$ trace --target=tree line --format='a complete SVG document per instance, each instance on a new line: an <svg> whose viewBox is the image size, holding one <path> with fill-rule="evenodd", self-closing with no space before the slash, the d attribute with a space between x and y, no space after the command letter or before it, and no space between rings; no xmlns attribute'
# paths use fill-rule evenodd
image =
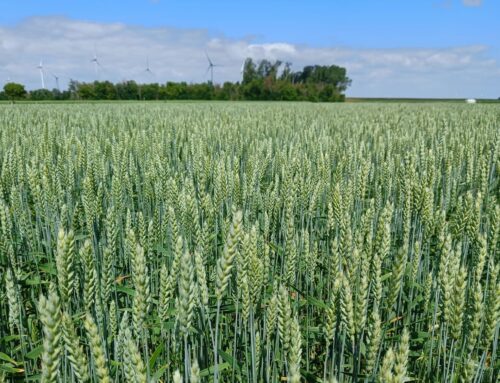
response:
<svg viewBox="0 0 500 383"><path fill-rule="evenodd" d="M141 84L132 80L115 83L108 81L80 82L73 80L69 82L68 88L64 90L54 89L39 89L27 91L22 84L12 83L6 83L0 95L0 100L20 100L27 99L36 101L51 100L257 100L332 102L344 101L346 88L351 84L345 68L335 65L324 66L318 65L306 66L301 70L295 72L291 70L291 63L287 62L263 60L256 62L248 57L243 66L241 82L224 82L224 84L175 82Z"/></svg>

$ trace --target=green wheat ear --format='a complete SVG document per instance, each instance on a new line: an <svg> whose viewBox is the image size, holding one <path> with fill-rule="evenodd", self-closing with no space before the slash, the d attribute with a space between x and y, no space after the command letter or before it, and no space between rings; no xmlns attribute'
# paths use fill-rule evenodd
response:
<svg viewBox="0 0 500 383"><path fill-rule="evenodd" d="M41 382L46 383L54 383L58 381L59 370L61 354L61 348L60 339L62 335L61 324L61 313L60 300L53 285L51 288L47 298L41 294L39 301L38 308L40 319L43 325L43 330L44 336L42 358L42 367Z"/></svg>
<svg viewBox="0 0 500 383"><path fill-rule="evenodd" d="M198 362L195 358L191 365L190 379L190 383L198 383L201 381L200 378L200 369L198 363Z"/></svg>
<svg viewBox="0 0 500 383"><path fill-rule="evenodd" d="M80 344L78 335L77 335L72 321L68 314L63 313L62 318L62 328L63 332L65 349L67 353L67 357L71 365L74 374L78 382L85 383L90 381L90 377L88 373L88 364L86 356Z"/></svg>
<svg viewBox="0 0 500 383"><path fill-rule="evenodd" d="M401 383L405 382L407 375L407 367L409 352L409 334L407 329L404 329L402 334L400 343L399 343L395 359L394 372L394 382Z"/></svg>
<svg viewBox="0 0 500 383"><path fill-rule="evenodd" d="M8 268L5 274L5 291L7 296L9 313L8 311L8 318L10 330L13 335L15 332L15 328L19 327L20 323L21 313L21 308L19 304L19 296L18 292L12 271Z"/></svg>
<svg viewBox="0 0 500 383"><path fill-rule="evenodd" d="M291 322L290 332L291 344L288 357L289 365L289 377L290 381L295 383L299 383L301 379L300 369L302 349L301 348L302 340L301 342L302 336L300 330L299 322L296 316Z"/></svg>
<svg viewBox="0 0 500 383"><path fill-rule="evenodd" d="M379 350L381 339L381 322L378 307L374 307L370 316L367 334L366 337L367 347L366 368L366 372L373 375L375 373L376 361Z"/></svg>
<svg viewBox="0 0 500 383"><path fill-rule="evenodd" d="M150 300L150 285L148 272L144 250L141 245L137 245L131 254L132 274L133 272L132 278L135 289L135 293L132 308L132 317L134 326L135 334L139 336L143 331L148 312Z"/></svg>
<svg viewBox="0 0 500 383"><path fill-rule="evenodd" d="M234 215L227 241L222 255L217 264L216 294L218 300L221 300L229 283L229 280L233 266L233 262L237 252L237 248L240 241L241 234L242 212L238 210Z"/></svg>
<svg viewBox="0 0 500 383"><path fill-rule="evenodd" d="M137 346L135 341L132 336L132 333L128 327L123 335L124 335L123 360L125 375L127 382L140 383L147 383L146 370Z"/></svg>
<svg viewBox="0 0 500 383"><path fill-rule="evenodd" d="M109 374L107 359L102 339L94 320L90 314L86 314L84 322L84 326L87 334L87 338L89 343L90 349L90 353L92 357L94 364L93 368L96 376L99 382L106 383L111 383L110 372Z"/></svg>
<svg viewBox="0 0 500 383"><path fill-rule="evenodd" d="M183 383L183 380L179 371L180 370L176 370L173 375L173 382L176 383Z"/></svg>
<svg viewBox="0 0 500 383"><path fill-rule="evenodd" d="M394 352L392 348L389 348L384 356L380 370L380 377L379 382L381 383L392 382L394 379L393 370L395 361L395 357Z"/></svg>

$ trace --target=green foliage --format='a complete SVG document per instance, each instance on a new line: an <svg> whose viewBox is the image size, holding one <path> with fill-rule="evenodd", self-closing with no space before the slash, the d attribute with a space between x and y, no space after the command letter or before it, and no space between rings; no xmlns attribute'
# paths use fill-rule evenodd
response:
<svg viewBox="0 0 500 383"><path fill-rule="evenodd" d="M17 83L9 82L4 85L3 89L6 96L10 101L19 100L25 98L27 93L23 85Z"/></svg>
<svg viewBox="0 0 500 383"><path fill-rule="evenodd" d="M47 89L38 89L36 90L31 90L29 94L29 98L32 100L38 101L47 100L53 100L54 98L54 93Z"/></svg>
<svg viewBox="0 0 500 383"><path fill-rule="evenodd" d="M169 82L164 84L154 83L139 84L131 80L114 84L108 81L81 82L70 80L67 91L40 89L29 91L29 99L34 101L78 99L83 100L256 100L306 101L319 102L331 102L344 101L344 94L351 81L347 76L345 68L334 66L309 66L298 72L292 72L290 63L285 63L281 71L282 61L271 62L265 59L255 64L252 59L248 58L243 65L242 82L226 82L221 85L216 85L205 83ZM19 90L11 89L5 95L13 99L23 99L27 93Z"/></svg>

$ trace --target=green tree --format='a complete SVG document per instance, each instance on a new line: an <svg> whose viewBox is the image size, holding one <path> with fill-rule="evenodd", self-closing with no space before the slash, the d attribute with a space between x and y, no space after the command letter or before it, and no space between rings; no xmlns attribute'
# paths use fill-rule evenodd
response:
<svg viewBox="0 0 500 383"><path fill-rule="evenodd" d="M95 81L94 83L95 99L100 100L115 100L117 97L117 93L114 85L109 81Z"/></svg>
<svg viewBox="0 0 500 383"><path fill-rule="evenodd" d="M77 94L79 99L86 100L91 100L96 99L96 96L94 84L90 83L78 83L77 86Z"/></svg>
<svg viewBox="0 0 500 383"><path fill-rule="evenodd" d="M228 82L224 82L223 86L221 87L217 85L215 87L215 99L220 100L236 100L240 97L238 91L241 85L237 83Z"/></svg>
<svg viewBox="0 0 500 383"><path fill-rule="evenodd" d="M279 99L285 101L294 101L298 100L298 92L297 87L287 80L279 80L277 83L277 91L279 94Z"/></svg>
<svg viewBox="0 0 500 383"><path fill-rule="evenodd" d="M157 83L152 83L150 84L143 84L140 86L141 98L143 100L158 100L159 96L159 84Z"/></svg>
<svg viewBox="0 0 500 383"><path fill-rule="evenodd" d="M12 82L5 84L3 89L8 99L12 101L22 99L24 99L27 93L25 89L24 85Z"/></svg>
<svg viewBox="0 0 500 383"><path fill-rule="evenodd" d="M68 90L71 99L78 99L79 97L79 85L80 85L78 81L71 79L70 80L68 84Z"/></svg>
<svg viewBox="0 0 500 383"><path fill-rule="evenodd" d="M187 83L183 82L179 83L173 82L167 82L167 84L160 89L160 98L163 99L172 100L187 99L188 93L188 87Z"/></svg>
<svg viewBox="0 0 500 383"><path fill-rule="evenodd" d="M245 61L243 69L243 78L242 83L245 85L251 82L257 78L257 73L256 66L252 59L248 57Z"/></svg>
<svg viewBox="0 0 500 383"><path fill-rule="evenodd" d="M30 91L29 96L31 100L39 101L48 100L53 100L54 96L53 92L47 89L35 89L37 90Z"/></svg>
<svg viewBox="0 0 500 383"><path fill-rule="evenodd" d="M119 83L118 82L115 86L118 99L123 100L137 100L139 97L139 87L138 85L135 81L131 80L130 81L126 81Z"/></svg>
<svg viewBox="0 0 500 383"><path fill-rule="evenodd" d="M278 75L282 62L277 59L274 63L265 59L255 63L249 57L245 62L243 70L243 79L242 84L237 86L240 99L253 100L294 100L301 101L306 100L315 102L320 101L326 102L345 101L344 92L352 81L347 77L345 68L334 65L327 66L313 65L304 67L301 71L295 72L291 70L291 63L286 62L280 75Z"/></svg>
<svg viewBox="0 0 500 383"><path fill-rule="evenodd" d="M254 79L248 83L243 85L242 88L242 94L244 99L249 100L258 100L263 99L263 89L264 85L262 79Z"/></svg>
<svg viewBox="0 0 500 383"><path fill-rule="evenodd" d="M202 100L211 100L213 97L214 86L211 84L203 83L199 83L201 84L190 84L189 89L188 87L189 93L189 99Z"/></svg>
<svg viewBox="0 0 500 383"><path fill-rule="evenodd" d="M286 62L284 66L283 72L281 74L280 79L286 81L290 81L291 79L292 72L291 69L291 65L293 65L289 62Z"/></svg>

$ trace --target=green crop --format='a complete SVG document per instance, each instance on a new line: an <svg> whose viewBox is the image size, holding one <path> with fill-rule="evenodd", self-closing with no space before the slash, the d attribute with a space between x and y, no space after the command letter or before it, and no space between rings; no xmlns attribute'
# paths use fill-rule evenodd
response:
<svg viewBox="0 0 500 383"><path fill-rule="evenodd" d="M500 258L500 109L497 105L409 104L164 103L132 104L0 105L0 381L83 382L408 382L497 382L499 378Z"/></svg>

